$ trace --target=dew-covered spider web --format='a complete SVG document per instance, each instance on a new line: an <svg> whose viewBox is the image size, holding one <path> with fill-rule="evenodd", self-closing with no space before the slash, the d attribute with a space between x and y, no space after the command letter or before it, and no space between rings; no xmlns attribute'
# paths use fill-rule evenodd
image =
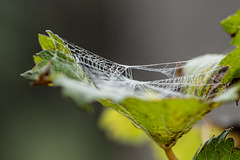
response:
<svg viewBox="0 0 240 160"><path fill-rule="evenodd" d="M183 61L166 63L162 63L145 65L125 65L117 63L97 55L76 45L61 38L61 39L65 44L71 52L77 62L82 68L86 74L90 79L99 89L114 88L119 88L124 89L137 95L142 97L146 97L156 99L161 99L167 97L186 97L193 96L202 99L206 100L216 95L214 90L217 86L221 84L221 76L224 75L228 68L223 66L218 65L220 61L224 58L225 54L209 54L200 58L193 59L188 61ZM146 81L142 81L135 79L133 74L133 70L138 70L150 72L156 72L165 76L166 78L158 80Z"/></svg>

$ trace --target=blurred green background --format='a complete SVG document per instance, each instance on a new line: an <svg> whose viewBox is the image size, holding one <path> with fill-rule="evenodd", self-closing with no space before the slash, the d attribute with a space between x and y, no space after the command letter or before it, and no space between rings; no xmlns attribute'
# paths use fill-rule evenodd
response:
<svg viewBox="0 0 240 160"><path fill-rule="evenodd" d="M146 146L136 148L118 144L109 140L97 126L97 120L102 108L99 104L95 104L95 113L91 117L79 110L71 101L62 99L58 88L38 87L30 87L25 79L18 75L23 72L33 67L32 55L40 50L36 35L49 29L70 41L107 58L125 64L143 64L184 60L209 52L216 52L220 53L229 48L230 37L224 32L219 23L224 18L240 8L240 0L229 1L223 0L199 1L185 0L181 1L141 0L71 0L67 1L59 0L0 0L0 44L1 48L0 69L1 76L0 127L0 160L107 160L129 160L136 159L141 160L152 159L150 149ZM224 106L209 116L223 122L230 121L239 122L239 108ZM144 75L138 74L137 79L157 79L158 75Z"/></svg>

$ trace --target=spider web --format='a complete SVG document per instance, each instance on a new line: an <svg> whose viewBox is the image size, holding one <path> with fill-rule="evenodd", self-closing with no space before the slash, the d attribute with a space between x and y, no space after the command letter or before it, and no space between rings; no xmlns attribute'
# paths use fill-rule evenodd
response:
<svg viewBox="0 0 240 160"><path fill-rule="evenodd" d="M226 71L226 67L220 66L218 64L224 57L224 55L211 55L201 59L194 59L187 61L172 62L168 63L163 63L144 65L125 65L117 63L102 57L91 52L68 41L61 38L61 39L65 44L71 52L77 62L82 68L86 74L91 80L99 89L110 88L119 88L124 89L142 97L148 97L154 99L161 99L167 97L196 97L202 99L204 97L198 92L204 88L209 88L210 90L206 96L204 96L205 100L209 98L214 96L215 94L210 91L214 89L214 86L217 86L221 84L221 79L214 78L221 70ZM133 70L138 70L152 72L156 72L160 74L164 75L168 78L158 80L146 81L142 81L134 79ZM182 75L187 68L192 70L186 75ZM192 69L192 68L196 67L196 70Z"/></svg>

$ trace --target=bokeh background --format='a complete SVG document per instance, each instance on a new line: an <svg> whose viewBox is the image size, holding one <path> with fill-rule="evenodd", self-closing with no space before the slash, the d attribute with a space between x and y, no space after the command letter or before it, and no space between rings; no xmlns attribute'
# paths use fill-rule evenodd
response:
<svg viewBox="0 0 240 160"><path fill-rule="evenodd" d="M32 55L40 50L36 35L49 29L70 41L80 46L114 61L125 64L144 64L185 60L207 53L224 53L229 48L230 37L224 32L219 23L224 18L240 8L240 0L234 0L229 1L223 0L200 1L192 0L173 0L169 1L158 0L52 0L0 0L0 76L1 93L0 108L0 160L7 160L113 160L129 160L136 159L141 160L152 159L150 149L146 146L136 148L118 144L109 140L97 126L97 120L102 108L99 104L95 104L95 113L91 117L81 111L70 101L61 98L60 89L44 87L30 87L25 79L18 75L33 66ZM230 104L221 107L211 113L207 117L226 125L230 122L237 126L239 122L240 108ZM158 78L139 74L139 79Z"/></svg>

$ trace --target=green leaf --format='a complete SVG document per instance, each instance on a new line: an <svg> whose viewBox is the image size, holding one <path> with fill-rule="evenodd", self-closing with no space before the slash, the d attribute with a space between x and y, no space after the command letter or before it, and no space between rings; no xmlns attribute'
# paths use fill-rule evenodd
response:
<svg viewBox="0 0 240 160"><path fill-rule="evenodd" d="M126 91L123 95L122 92L124 92L124 90L113 88L110 90L101 90L97 88L94 84L88 81L88 79L79 81L80 80L70 78L65 76L62 74L54 79L54 84L57 86L62 87L63 91L63 95L66 97L73 99L75 103L81 106L82 105L86 105L86 104L94 102L98 100L102 102L109 102L105 99L109 99L115 102L120 102L127 98L128 97L134 97L134 95L126 93Z"/></svg>
<svg viewBox="0 0 240 160"><path fill-rule="evenodd" d="M240 31L239 33L240 25L240 10L237 10L235 14L230 16L223 20L222 20L221 24L226 32L230 34L232 37L232 41L231 43L236 46L238 47L235 49L224 58L220 63L220 65L227 66L229 67L229 69L227 73L222 80L222 83L227 83L232 81L233 79L240 78L240 62L239 64L240 56L240 48L238 48L240 45Z"/></svg>
<svg viewBox="0 0 240 160"><path fill-rule="evenodd" d="M45 69L46 71L46 67L48 63L48 61L44 60L36 64L34 68L25 72L21 74L21 76L29 80L36 81L38 81L40 75ZM34 59L36 59L35 57Z"/></svg>
<svg viewBox="0 0 240 160"><path fill-rule="evenodd" d="M51 33L53 32L49 30L45 31L47 32L49 36L44 35L40 34L38 34L39 40L39 42L43 50L57 50L61 52L66 53L71 55L71 52L70 51L61 38L57 35L53 33Z"/></svg>
<svg viewBox="0 0 240 160"><path fill-rule="evenodd" d="M142 96L137 95L130 91L124 88L110 86L100 87L94 85L86 75L80 65L76 61L62 40L50 31L47 32L51 38L44 36L40 36L39 40L44 51L38 52L34 58L36 65L34 68L22 74L26 78L31 80L38 81L34 84L51 85L61 87L64 96L71 99L80 107L89 112L92 111L88 104L93 102L98 101L107 107L111 107L131 120L134 125L142 130L153 140L158 143L158 145L165 149L170 149L177 141L180 137L190 131L194 124L205 116L209 112L213 109L219 106L221 102L217 103L215 102L186 97L171 97L157 100ZM191 67L190 63L184 67L189 69L185 70L185 74L190 74L197 72L206 72L212 69L219 61L211 61L200 67L202 69ZM195 95L201 97L208 93L213 88L205 88L201 85L197 88L190 86L185 86L185 92L189 93L198 91ZM202 77L202 84L209 84L210 79L208 74ZM216 75L219 73L216 69L211 75ZM216 56L218 60L223 56Z"/></svg>
<svg viewBox="0 0 240 160"><path fill-rule="evenodd" d="M198 100L194 99L165 99L158 101L146 101L134 98L128 98L118 104L101 102L103 105L114 108L116 110L122 110L127 117L131 119L134 124L140 128L163 148L167 149L172 147L181 136L189 131L196 122L203 118L205 114L206 114L213 109L219 106L219 104L203 103Z"/></svg>
<svg viewBox="0 0 240 160"><path fill-rule="evenodd" d="M233 39L232 40L231 44L238 46L240 45L240 34L239 30L240 26L240 10L239 10L233 15L232 15L221 21L221 24L225 31L230 34Z"/></svg>
<svg viewBox="0 0 240 160"><path fill-rule="evenodd" d="M35 65L36 64L42 61L43 59L38 56L34 55L33 57Z"/></svg>
<svg viewBox="0 0 240 160"><path fill-rule="evenodd" d="M78 83L82 83L84 87L85 86L94 88L95 89L94 85L85 74L81 68L75 61L72 56L69 55L58 51L49 50L45 50L38 53L35 57L35 59L41 59L41 62L37 63L35 67L32 69L20 75L27 79L35 81L38 81L35 83L31 83L34 85L52 85L53 81L56 86L59 84L56 82L61 82L63 75L66 79L73 80L71 81L77 80ZM65 93L66 97L70 97L75 101L78 106L84 110L89 113L92 112L92 108L87 104L90 101L84 101L80 96L80 100L78 93L74 93L74 89L67 90L67 85L65 90ZM59 86L64 87L64 84ZM87 94L86 93L86 92L82 94L83 95ZM73 97L77 97L76 99ZM73 88L76 87L75 85Z"/></svg>
<svg viewBox="0 0 240 160"><path fill-rule="evenodd" d="M58 50L58 51L72 55L71 54L71 52L70 51L61 38L57 35L52 32L53 31L48 30L45 32L47 32L50 37L50 38L53 41L51 42L50 43L49 38L46 38L45 36L44 40L40 41L40 39L44 39L43 38L41 35L41 38L39 38L40 44L45 47L46 45L47 47L48 45L49 49ZM53 48L49 48L52 47L52 45L54 45L54 49Z"/></svg>
<svg viewBox="0 0 240 160"><path fill-rule="evenodd" d="M108 138L109 138L119 143L124 144L135 146L144 145L147 143L150 145L155 158L153 159L160 160L167 159L163 150L153 142L151 142L151 139L147 137L146 136L142 130L135 127L134 126L129 119L114 110L110 109L111 108L107 108L105 109L104 109L99 119L99 122L100 128L104 130ZM197 126L194 126L188 134L183 136L174 147L173 150L175 152L179 159L188 160L192 159L193 156L201 143L201 127ZM188 151L187 153L185 152Z"/></svg>
<svg viewBox="0 0 240 160"><path fill-rule="evenodd" d="M240 23L240 10L237 10L239 11L235 11L237 12L233 15L228 16L227 18L221 21L221 24L224 29L227 33L232 34L236 33L239 27Z"/></svg>
<svg viewBox="0 0 240 160"><path fill-rule="evenodd" d="M188 82L183 88L183 93L186 93L195 95L205 101L208 101L213 98L215 98L211 96L217 96L217 95L213 93L217 90L218 94L222 89L223 91L225 88L224 84L221 84L216 87L216 86L214 87L217 89L213 89L213 85L218 85L217 84L218 81L221 81L222 77L222 75L225 75L226 71L223 67L222 71L218 66L219 62L225 57L225 55L219 54L206 54L201 56L194 58L184 66L183 71L184 76L198 75L199 73L203 74L196 77L196 81L197 85L188 85ZM210 85L205 85L208 84Z"/></svg>
<svg viewBox="0 0 240 160"><path fill-rule="evenodd" d="M196 151L199 147L199 146L202 142L202 131L200 126L199 125L195 125L188 134L185 135L178 140L177 144L173 147L173 152L178 156L176 157L180 160L192 160L192 157L195 155ZM154 160L168 160L164 152L160 147L155 144L157 143L152 143L151 146L153 154Z"/></svg>
<svg viewBox="0 0 240 160"><path fill-rule="evenodd" d="M29 71L33 74L39 74L43 71L45 66L40 64L47 61L51 61L50 68L51 77L55 86L59 86L63 88L63 95L74 100L74 102L80 106L84 106L86 111L86 104L98 100L105 106L112 107L129 118L137 126L142 129L163 148L171 148L181 136L189 131L196 122L201 119L211 110L220 104L203 103L195 99L166 99L158 101L150 100L142 100L132 94L118 88L113 88L110 90L101 90L95 87L86 76L79 66L74 60L72 56L56 51L46 50L36 54L44 60L36 65L39 72L32 72L36 69ZM65 76L52 76L60 73Z"/></svg>
<svg viewBox="0 0 240 160"><path fill-rule="evenodd" d="M219 64L220 65L224 66L228 66L229 68L227 72L223 78L222 81L222 83L226 83L230 82L234 79L236 78L240 78L240 62L239 64L240 60L240 48L237 48L235 49L226 56Z"/></svg>
<svg viewBox="0 0 240 160"><path fill-rule="evenodd" d="M63 88L63 94L67 97L73 99L77 104L82 105L99 100L104 106L113 108L122 114L130 119L135 126L141 129L157 142L161 147L166 148L171 148L181 136L189 131L195 123L201 119L209 112L220 105L220 103L204 103L198 100L194 99L164 99L159 101L147 100L142 100L135 96L127 93L123 90L115 88L111 90L101 90L97 88L90 86L78 81L65 77L59 77L54 80L54 84ZM125 92L125 94L121 93Z"/></svg>
<svg viewBox="0 0 240 160"><path fill-rule="evenodd" d="M50 70L51 76L53 76L60 73L72 79L73 79L93 85L92 84L92 83L85 74L81 68L76 62L73 57L69 55L58 51L48 50L44 50L37 54L39 60L40 58L42 61L36 64L36 66L32 69L22 74L22 76L28 79L33 80L38 80L39 75L45 70L46 70L46 66L50 63ZM36 55L35 58L36 60Z"/></svg>
<svg viewBox="0 0 240 160"><path fill-rule="evenodd" d="M125 90L113 89L108 91L89 86L84 83L65 77L60 76L54 80L54 84L63 88L63 95L74 100L76 104L82 106L88 103L98 100L105 106L110 107L116 110L131 120L133 124L137 127L141 129L154 140L163 148L171 148L181 136L189 131L195 123L201 119L210 111L220 105L220 103L203 103L198 100L194 99L166 99L158 101L152 101L142 100L130 94L120 94Z"/></svg>
<svg viewBox="0 0 240 160"><path fill-rule="evenodd" d="M234 148L234 142L232 138L230 138L226 139L226 137L232 129L233 128L229 128L217 136L212 138L207 141L199 152L197 152L193 159L194 160L204 160L208 159L215 160L239 160L240 158L240 151L238 148Z"/></svg>
<svg viewBox="0 0 240 160"><path fill-rule="evenodd" d="M55 50L56 48L52 39L52 38L49 37L41 34L38 34L39 40L39 42L43 50Z"/></svg>

